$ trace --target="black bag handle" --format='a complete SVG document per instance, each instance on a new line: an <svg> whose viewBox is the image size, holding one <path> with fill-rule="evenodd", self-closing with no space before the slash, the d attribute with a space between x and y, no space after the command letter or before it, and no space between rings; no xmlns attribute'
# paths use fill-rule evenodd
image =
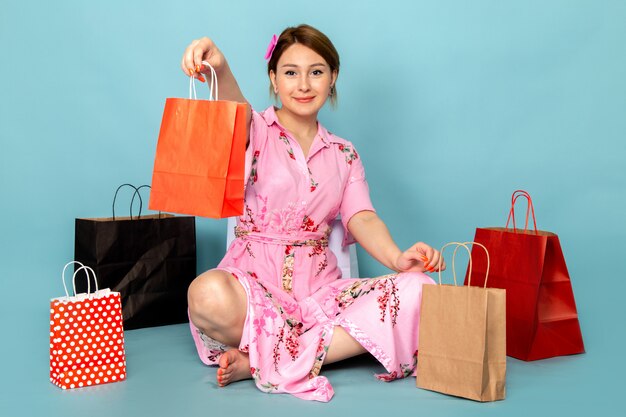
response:
<svg viewBox="0 0 626 417"><path fill-rule="evenodd" d="M151 189L150 185L145 184L138 187L136 187L136 190L131 200L131 212L134 201L136 194L139 198L140 202L140 209L139 213L138 218L140 218L142 209L142 199L139 191L143 188L147 188ZM160 210L158 213L158 218L161 219L161 216L162 212Z"/></svg>
<svg viewBox="0 0 626 417"><path fill-rule="evenodd" d="M135 194L137 194L137 187L133 186L132 184L126 183L121 185L120 185L117 189L114 195L114 197L112 205L112 217L114 221L115 219L115 205L117 196L120 189L126 186L128 186L134 189L135 190ZM130 218L132 221L132 207L133 205L131 200L130 211ZM142 206L142 201L140 196L140 202L139 215L141 214ZM133 195L133 200L134 198L134 193Z"/></svg>

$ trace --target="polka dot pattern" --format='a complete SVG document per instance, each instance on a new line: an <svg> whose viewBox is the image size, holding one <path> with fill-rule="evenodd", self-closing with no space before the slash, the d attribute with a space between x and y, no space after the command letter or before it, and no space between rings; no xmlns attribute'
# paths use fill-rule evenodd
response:
<svg viewBox="0 0 626 417"><path fill-rule="evenodd" d="M104 290L89 298L74 300L55 299L51 301L50 318L50 381L63 389L78 388L124 380L126 376L126 367L120 293Z"/></svg>

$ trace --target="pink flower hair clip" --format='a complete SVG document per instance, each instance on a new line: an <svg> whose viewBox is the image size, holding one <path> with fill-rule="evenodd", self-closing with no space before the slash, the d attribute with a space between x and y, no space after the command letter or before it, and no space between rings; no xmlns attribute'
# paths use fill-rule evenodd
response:
<svg viewBox="0 0 626 417"><path fill-rule="evenodd" d="M269 61L270 60L277 43L278 39L278 37L274 34L267 48L267 50L265 56L265 60Z"/></svg>

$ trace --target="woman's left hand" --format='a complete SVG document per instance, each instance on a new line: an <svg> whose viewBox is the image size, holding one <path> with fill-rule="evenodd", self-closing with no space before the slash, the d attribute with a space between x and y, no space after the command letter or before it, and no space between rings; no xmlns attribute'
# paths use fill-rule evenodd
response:
<svg viewBox="0 0 626 417"><path fill-rule="evenodd" d="M396 269L401 272L436 272L445 270L445 262L438 251L434 249L430 246L422 242L418 242L399 256L396 261ZM439 264L441 261L441 265L439 270Z"/></svg>

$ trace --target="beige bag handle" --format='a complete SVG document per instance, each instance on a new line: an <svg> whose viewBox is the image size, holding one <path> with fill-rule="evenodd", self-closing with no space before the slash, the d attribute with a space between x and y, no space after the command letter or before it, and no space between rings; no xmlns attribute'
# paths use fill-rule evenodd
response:
<svg viewBox="0 0 626 417"><path fill-rule="evenodd" d="M440 253L440 257L438 265L439 273L438 272L439 280L439 285L442 285L441 276L441 270L443 258L443 253L445 248L449 246L455 245L455 249L453 253L452 260L452 266L454 285L457 286L456 274L455 261L456 254L459 247L464 247L468 251L469 259L469 263L468 286L471 285L472 261L470 248L469 250L468 245L477 245L483 248L487 257L487 265L484 286L485 289L487 285L487 281L489 273L490 265L490 259L489 254L487 248L483 245L477 242L451 242L446 244L441 248Z"/></svg>

